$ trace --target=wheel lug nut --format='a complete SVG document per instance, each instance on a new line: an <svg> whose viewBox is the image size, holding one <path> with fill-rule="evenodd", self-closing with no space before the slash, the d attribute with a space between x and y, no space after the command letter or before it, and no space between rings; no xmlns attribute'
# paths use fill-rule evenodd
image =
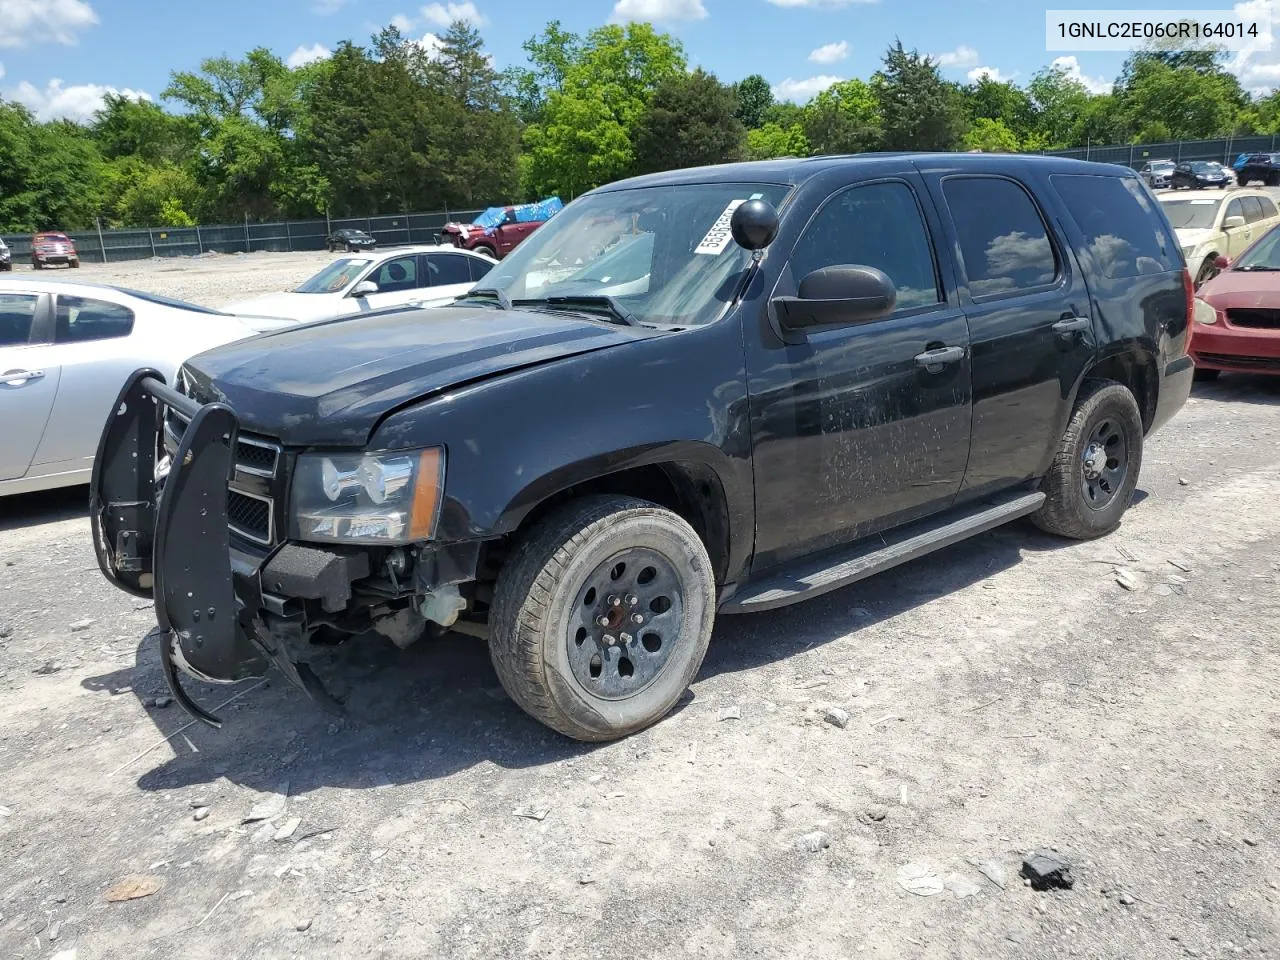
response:
<svg viewBox="0 0 1280 960"><path fill-rule="evenodd" d="M622 602L620 598L616 596L610 596L608 600L609 604L614 607L620 606Z"/></svg>
<svg viewBox="0 0 1280 960"><path fill-rule="evenodd" d="M630 634L626 633L622 633L619 638L622 644L626 645L631 643L633 638Z"/></svg>
<svg viewBox="0 0 1280 960"><path fill-rule="evenodd" d="M633 607L637 605L639 601L635 595L627 595L626 600L627 605Z"/></svg>
<svg viewBox="0 0 1280 960"><path fill-rule="evenodd" d="M638 625L643 624L644 620L643 616L638 613L633 614L631 618L632 622Z"/></svg>
<svg viewBox="0 0 1280 960"><path fill-rule="evenodd" d="M596 624L602 627L607 627L609 624L609 617L602 615L596 618Z"/></svg>
<svg viewBox="0 0 1280 960"><path fill-rule="evenodd" d="M607 646L612 646L617 643L617 638L609 634L605 634L602 638L603 643Z"/></svg>

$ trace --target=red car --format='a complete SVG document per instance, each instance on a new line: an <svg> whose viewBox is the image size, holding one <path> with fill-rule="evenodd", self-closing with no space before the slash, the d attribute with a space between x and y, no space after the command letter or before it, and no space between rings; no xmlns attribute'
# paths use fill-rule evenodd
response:
<svg viewBox="0 0 1280 960"><path fill-rule="evenodd" d="M1255 372L1280 374L1280 226L1267 232L1232 262L1220 257L1216 264L1222 271L1202 286L1197 293L1194 330L1189 351L1195 362L1197 379L1215 379L1221 371Z"/></svg>
<svg viewBox="0 0 1280 960"><path fill-rule="evenodd" d="M33 269L39 269L52 264L65 264L71 268L79 268L80 262L74 241L62 232L43 232L35 234L32 241L31 254Z"/></svg>
<svg viewBox="0 0 1280 960"><path fill-rule="evenodd" d="M562 202L556 196L538 202L514 206L487 208L471 224L449 223L442 228L442 242L500 259L506 255L563 208Z"/></svg>

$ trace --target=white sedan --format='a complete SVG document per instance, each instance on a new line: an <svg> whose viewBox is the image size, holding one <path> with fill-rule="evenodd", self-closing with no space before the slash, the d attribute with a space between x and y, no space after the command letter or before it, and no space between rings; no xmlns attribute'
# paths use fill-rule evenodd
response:
<svg viewBox="0 0 1280 960"><path fill-rule="evenodd" d="M216 346L291 324L277 319L237 317L179 301L104 285L46 280L7 275L0 279L0 496L88 483L101 432L113 403L130 373L143 366L158 369L171 384L180 365L189 357Z"/></svg>
<svg viewBox="0 0 1280 960"><path fill-rule="evenodd" d="M318 273L293 290L232 303L223 308L230 312L285 318L306 322L332 319L402 305L435 306L450 302L466 293L496 265L496 261L480 254L450 246L412 246L367 253L346 254L333 260Z"/></svg>
<svg viewBox="0 0 1280 960"><path fill-rule="evenodd" d="M1224 193L1220 190L1178 191L1158 195L1164 211L1174 229L1197 288L1219 273L1219 257L1234 259L1254 241L1280 222L1280 213L1271 195L1265 190L1245 187Z"/></svg>

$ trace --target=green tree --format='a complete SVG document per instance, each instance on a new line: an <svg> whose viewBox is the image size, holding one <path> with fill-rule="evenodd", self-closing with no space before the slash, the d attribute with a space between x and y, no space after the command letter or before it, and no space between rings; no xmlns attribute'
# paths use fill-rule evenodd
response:
<svg viewBox="0 0 1280 960"><path fill-rule="evenodd" d="M637 122L634 134L634 159L636 172L642 173L743 160L746 145L744 125L734 115L738 102L731 88L723 84L713 75L699 69L689 74L665 80L656 90L646 111Z"/></svg>
<svg viewBox="0 0 1280 960"><path fill-rule="evenodd" d="M747 130L758 129L764 125L766 114L775 103L775 99L768 81L760 74L752 74L735 84L733 89L738 101L735 115Z"/></svg>
<svg viewBox="0 0 1280 960"><path fill-rule="evenodd" d="M813 154L836 154L879 150L884 138L884 120L879 99L870 85L860 80L852 79L835 84L817 95L802 110L802 123L805 136Z"/></svg>
<svg viewBox="0 0 1280 960"><path fill-rule="evenodd" d="M1189 61L1193 51L1176 57L1139 53L1130 58L1122 75L1124 82L1116 87L1117 100L1135 128L1143 128L1157 121L1164 124L1173 139L1193 139L1217 137L1233 132L1239 114L1249 103L1237 79L1204 53Z"/></svg>
<svg viewBox="0 0 1280 960"><path fill-rule="evenodd" d="M560 20L553 20L547 24L542 33L525 41L523 45L530 67L512 67L503 74L502 81L521 121L525 123L535 123L541 120L550 92L562 90L566 73L581 55L582 39L579 35L563 30Z"/></svg>
<svg viewBox="0 0 1280 960"><path fill-rule="evenodd" d="M913 50L907 51L898 40L884 55L882 68L874 75L872 84L877 96L883 121L883 146L889 150L950 150L959 143L965 127L963 103L957 87L943 79L934 60Z"/></svg>
<svg viewBox="0 0 1280 960"><path fill-rule="evenodd" d="M982 119L999 120L1021 140L1035 130L1035 108L1028 93L1010 81L996 81L986 75L963 89L968 118L972 122Z"/></svg>
<svg viewBox="0 0 1280 960"><path fill-rule="evenodd" d="M747 155L750 160L761 160L782 157L804 157L810 155L811 149L802 125L797 123L785 128L775 123L769 122L758 128L747 131Z"/></svg>
<svg viewBox="0 0 1280 960"><path fill-rule="evenodd" d="M1060 65L1051 65L1036 73L1027 88L1036 110L1036 130L1049 148L1054 149L1072 146L1078 123L1086 108L1091 95L1082 82L1070 76L1066 69Z"/></svg>
<svg viewBox="0 0 1280 960"><path fill-rule="evenodd" d="M1014 153L1019 151L1020 145L1018 137L1002 120L983 117L978 117L964 137L964 145L967 150L979 150L986 153Z"/></svg>

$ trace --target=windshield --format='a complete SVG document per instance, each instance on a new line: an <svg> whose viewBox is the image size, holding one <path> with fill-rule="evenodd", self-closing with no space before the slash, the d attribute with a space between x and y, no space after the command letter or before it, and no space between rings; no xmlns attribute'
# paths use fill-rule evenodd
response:
<svg viewBox="0 0 1280 960"><path fill-rule="evenodd" d="M352 283L372 261L368 259L340 258L332 262L319 272L296 288L293 292L308 294L338 293Z"/></svg>
<svg viewBox="0 0 1280 960"><path fill-rule="evenodd" d="M1153 171L1165 171L1172 170L1175 166L1172 161L1160 161L1158 162L1153 162L1150 166Z"/></svg>
<svg viewBox="0 0 1280 960"><path fill-rule="evenodd" d="M1176 229L1197 229L1213 227L1222 199L1172 199L1162 201L1163 209L1171 224Z"/></svg>
<svg viewBox="0 0 1280 960"><path fill-rule="evenodd" d="M1273 228L1260 240L1244 253L1231 266L1231 270L1280 270L1280 228Z"/></svg>
<svg viewBox="0 0 1280 960"><path fill-rule="evenodd" d="M1217 163L1207 162L1197 162L1191 164L1191 169L1197 173L1207 173L1216 172L1221 168Z"/></svg>
<svg viewBox="0 0 1280 960"><path fill-rule="evenodd" d="M535 305L555 297L611 296L639 323L686 326L715 321L737 294L738 286L751 262L751 254L734 243L729 232L729 219L739 203L757 197L779 207L791 188L776 184L707 183L647 187L588 195L571 204L544 225L488 274L481 287L502 291L513 303Z"/></svg>

